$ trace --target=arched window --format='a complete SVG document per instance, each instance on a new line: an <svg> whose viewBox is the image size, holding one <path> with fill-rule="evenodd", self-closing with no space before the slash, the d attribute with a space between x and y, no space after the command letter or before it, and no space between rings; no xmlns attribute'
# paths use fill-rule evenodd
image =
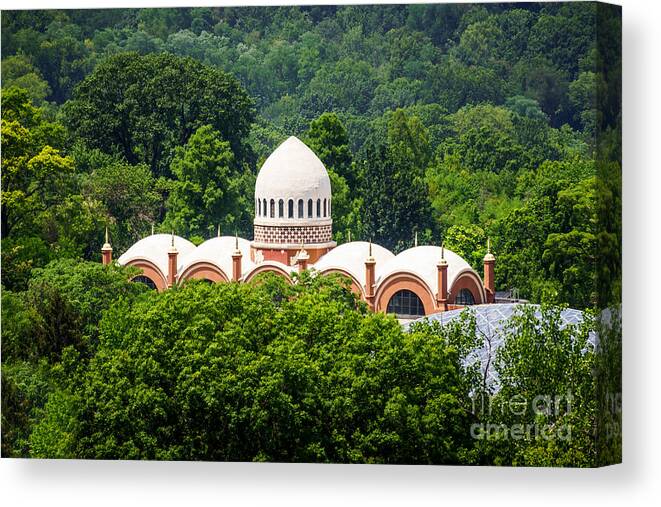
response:
<svg viewBox="0 0 661 507"><path fill-rule="evenodd" d="M319 199L317 199L316 208L316 215L318 219L321 215L321 200Z"/></svg>
<svg viewBox="0 0 661 507"><path fill-rule="evenodd" d="M312 199L309 199L308 202L308 218L312 218L313 216L313 203Z"/></svg>
<svg viewBox="0 0 661 507"><path fill-rule="evenodd" d="M475 305L475 300L473 295L469 289L463 288L458 293L455 300L455 304L460 305Z"/></svg>
<svg viewBox="0 0 661 507"><path fill-rule="evenodd" d="M257 216L261 216L262 211L261 210L261 201L259 198L257 201L258 205Z"/></svg>
<svg viewBox="0 0 661 507"><path fill-rule="evenodd" d="M278 203L278 216L279 218L283 218L284 214L284 202L281 198Z"/></svg>
<svg viewBox="0 0 661 507"><path fill-rule="evenodd" d="M387 313L393 313L400 318L416 318L425 315L423 303L415 293L406 289L402 289L394 294L388 303L387 308Z"/></svg>
<svg viewBox="0 0 661 507"><path fill-rule="evenodd" d="M298 202L298 218L304 218L304 201L301 199L299 199Z"/></svg>
<svg viewBox="0 0 661 507"><path fill-rule="evenodd" d="M326 217L327 215L327 202L325 198L323 201L323 216Z"/></svg>
<svg viewBox="0 0 661 507"><path fill-rule="evenodd" d="M270 216L271 218L275 218L275 201L276 200L272 199L270 201Z"/></svg>
<svg viewBox="0 0 661 507"><path fill-rule="evenodd" d="M294 202L291 198L288 202L288 218L294 218Z"/></svg>
<svg viewBox="0 0 661 507"><path fill-rule="evenodd" d="M262 204L262 216L268 216L267 213L267 203L266 199L263 199Z"/></svg>
<svg viewBox="0 0 661 507"><path fill-rule="evenodd" d="M156 290L156 285L152 279L144 275L138 275L131 280L132 282L141 283L145 284L147 286L152 290Z"/></svg>

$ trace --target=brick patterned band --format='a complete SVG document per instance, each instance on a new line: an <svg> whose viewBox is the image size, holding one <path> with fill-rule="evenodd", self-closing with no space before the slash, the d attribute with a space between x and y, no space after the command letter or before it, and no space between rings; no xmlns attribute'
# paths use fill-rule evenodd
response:
<svg viewBox="0 0 661 507"><path fill-rule="evenodd" d="M283 245L284 244L291 244L298 245L303 244L307 245L327 243L332 241L332 224L315 226L314 225L298 226L272 226L254 225L254 241L258 243Z"/></svg>

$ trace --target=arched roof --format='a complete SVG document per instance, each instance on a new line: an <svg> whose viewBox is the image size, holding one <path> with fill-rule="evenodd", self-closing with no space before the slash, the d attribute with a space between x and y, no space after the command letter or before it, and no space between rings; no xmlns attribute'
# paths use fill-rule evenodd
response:
<svg viewBox="0 0 661 507"><path fill-rule="evenodd" d="M244 281L250 281L255 276L260 273L269 271L276 272L286 275L288 280L291 281L291 273L295 272L295 267L273 260L266 260L257 264L253 264L250 271L244 271Z"/></svg>
<svg viewBox="0 0 661 507"><path fill-rule="evenodd" d="M264 163L261 168L257 177L255 187L255 198L269 201L273 198L277 202L282 199L286 207L288 199L294 199L296 207L298 199L303 199L307 205L308 198L316 202L317 198L331 200L331 188L330 179L326 169L321 161L310 148L297 138L291 136L277 147ZM255 222L269 224L278 220L274 217L260 216L256 213ZM329 218L321 216L322 221ZM312 221L316 220L316 214Z"/></svg>
<svg viewBox="0 0 661 507"><path fill-rule="evenodd" d="M118 259L118 263L122 265L128 264L132 261L143 259L149 260L161 270L164 276L167 276L168 270L168 252L171 247L172 235L166 234L154 234L140 240L134 244L123 254ZM184 238L174 235L174 245L178 252L178 265L177 272L180 272L182 259L189 254L196 248L194 244Z"/></svg>
<svg viewBox="0 0 661 507"><path fill-rule="evenodd" d="M400 272L412 273L422 279L428 286L434 294L438 293L438 284L437 265L441 258L441 248L436 246L418 246L404 251L392 258L383 265L376 264L376 286L393 274ZM448 291L460 275L468 271L480 279L478 275L462 257L446 248L443 253L448 264L447 279Z"/></svg>
<svg viewBox="0 0 661 507"><path fill-rule="evenodd" d="M321 272L333 269L338 269L346 271L350 274L362 285L365 281L365 261L369 254L369 243L362 241L354 241L356 242L345 243L333 249L324 255L312 266L316 271ZM372 255L376 262L377 270L379 265L384 264L396 256L387 249L377 244L372 244Z"/></svg>
<svg viewBox="0 0 661 507"><path fill-rule="evenodd" d="M209 239L201 244L185 256L180 259L180 267L177 272L180 274L184 273L186 269L199 262L207 262L218 266L231 280L232 274L232 254L234 251L237 238L230 236L222 236ZM254 265L250 257L250 242L243 238L238 238L238 245L242 255L242 275L252 270Z"/></svg>

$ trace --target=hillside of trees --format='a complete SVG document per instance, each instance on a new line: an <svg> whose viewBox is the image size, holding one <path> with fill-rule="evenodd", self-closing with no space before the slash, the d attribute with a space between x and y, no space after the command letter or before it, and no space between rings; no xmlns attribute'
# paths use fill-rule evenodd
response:
<svg viewBox="0 0 661 507"><path fill-rule="evenodd" d="M480 447L467 434L467 397L474 389L458 361L469 330L421 329L407 336L391 317L368 315L339 282L307 280L294 290L267 278L263 286L189 287L159 296L128 282L132 271L99 266L104 227L108 227L116 256L151 231L175 232L198 244L218 231L252 237L254 182L261 163L287 136L297 135L315 151L329 170L333 192L334 240L371 239L397 252L412 246L416 232L421 243L445 244L480 271L489 237L496 260L496 287L537 303L588 309L620 301L621 215L621 20L617 9L590 3L480 4L13 11L2 12L2 455L313 461L592 465L599 462L591 435L596 408L586 400L580 412L581 449L548 448L539 439L509 448L497 442ZM519 374L540 365L538 382L565 389L564 380L538 363L502 365ZM595 387L586 374L595 358L556 357L569 361L584 393ZM209 417L226 414L215 430L191 415L200 410ZM217 321L189 319L198 310L219 312ZM329 353L340 341L347 352L334 366ZM249 334L258 324L274 327L270 337ZM378 343L384 356L370 358L365 343ZM251 393L252 406L238 396L237 385ZM410 354L395 366L395 351ZM567 332L583 340L587 328Z"/></svg>

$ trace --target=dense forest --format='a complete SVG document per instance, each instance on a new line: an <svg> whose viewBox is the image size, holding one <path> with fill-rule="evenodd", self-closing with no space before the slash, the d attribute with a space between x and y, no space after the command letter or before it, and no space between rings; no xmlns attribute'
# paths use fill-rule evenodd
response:
<svg viewBox="0 0 661 507"><path fill-rule="evenodd" d="M2 18L2 323L3 455L216 459L587 465L598 463L590 434L595 406L580 411L581 449L549 449L535 439L519 449L495 443L482 449L466 436L466 398L472 387L457 358L467 330L422 329L408 336L388 317L367 315L337 282L307 280L294 290L269 279L259 288L191 286L165 295L150 294L128 281L135 272L98 265L105 226L118 254L152 231L175 232L198 244L218 230L252 237L254 182L261 163L281 141L294 134L307 143L327 166L332 182L334 240L371 239L398 252L419 242L447 245L479 270L489 237L497 259L496 287L537 303L568 305L582 310L620 300L621 215L621 68L619 11L590 3L548 3L81 10L3 11ZM597 358L561 357L572 352L557 350L556 361L570 361L584 395L594 384L586 373ZM393 375L423 358L432 368L400 385ZM557 371L545 370L540 363L538 383L566 387ZM206 422L192 417L200 409L208 418L232 413L212 435ZM345 338L348 354L332 368L328 351ZM380 342L383 363L370 363L366 342ZM350 413L345 410L367 395L375 404ZM361 379L346 378L342 365L363 371ZM248 407L233 382L254 394ZM273 329L271 336L249 334L260 324ZM218 320L192 316L201 310L218 312ZM316 319L303 322L303 309L315 307ZM503 369L530 371L504 358ZM396 368L394 350L410 354ZM222 351L213 339L220 333L228 337ZM231 368L220 359L228 354L237 360ZM204 338L194 344L184 338L190 333ZM316 349L297 350L317 338ZM318 419L321 412L334 414L335 420ZM404 419L416 427L394 427ZM299 434L304 444L285 440ZM586 329L565 332L586 337ZM285 379L291 390L279 392Z"/></svg>

